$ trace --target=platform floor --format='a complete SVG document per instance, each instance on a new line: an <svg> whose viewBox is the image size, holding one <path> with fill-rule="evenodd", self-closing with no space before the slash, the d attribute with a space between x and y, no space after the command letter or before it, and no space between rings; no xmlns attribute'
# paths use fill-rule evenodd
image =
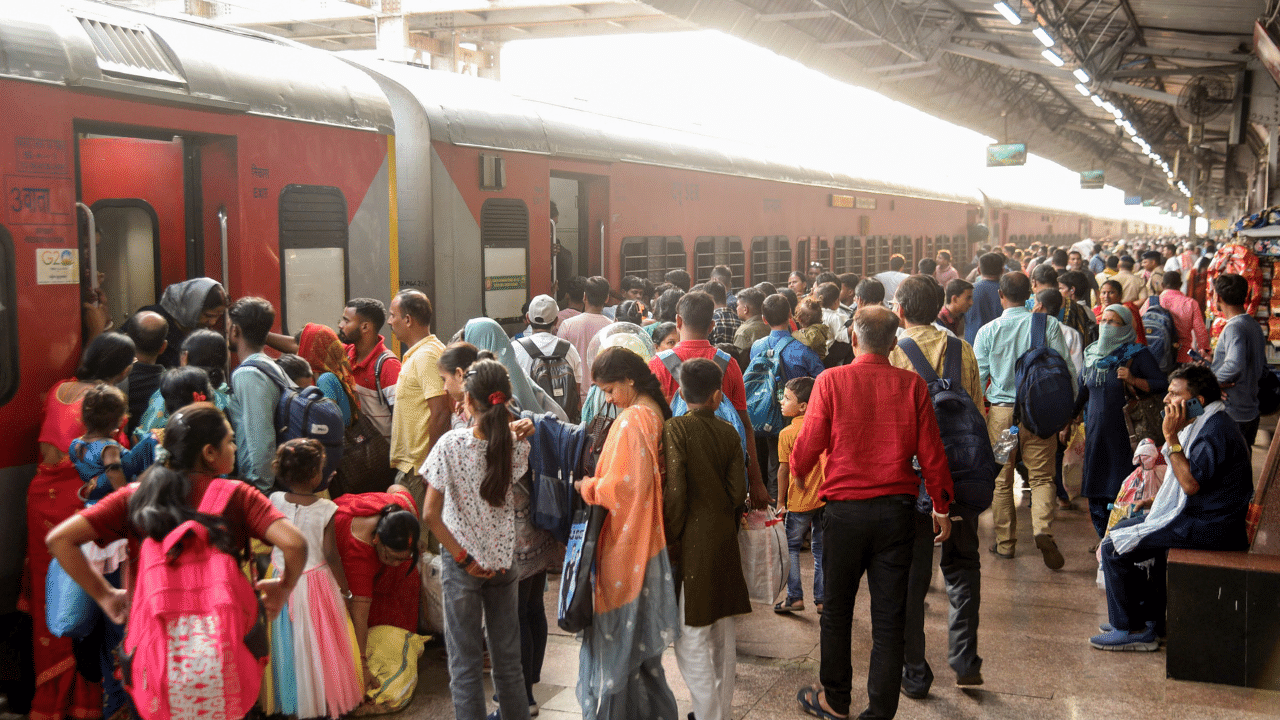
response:
<svg viewBox="0 0 1280 720"><path fill-rule="evenodd" d="M1086 511L1059 511L1053 530L1068 563L1058 573L1046 569L1031 540L1027 496L1019 500L1019 541L1016 558L1007 561L985 552L994 537L989 512L982 516L980 533L984 550L980 642L985 686L960 691L946 662L946 597L937 571L927 602L928 659L936 677L930 696L920 701L902 698L897 718L907 720L943 718L1080 719L1170 718L1174 720L1280 718L1280 693L1165 679L1165 650L1152 653L1112 653L1092 649L1086 641L1106 619L1105 595L1095 584L1097 564L1089 550L1096 540ZM735 720L804 717L796 702L797 688L817 681L819 658L817 616L811 606L803 613L781 617L764 605L754 605L754 612L739 619L737 679L733 713ZM554 627L555 577L547 597L552 630L540 684L534 688L543 720L565 720L582 717L574 692L578 667L578 641ZM424 654L416 697L401 717L434 720L453 717L442 645L432 644ZM865 681L870 645L869 602L865 582L857 600L853 635L854 715L865 706ZM688 692L669 647L664 658L667 678L681 707L681 719L690 709ZM806 595L811 587L812 562L805 553ZM1255 477L1265 457L1265 449L1255 449Z"/></svg>

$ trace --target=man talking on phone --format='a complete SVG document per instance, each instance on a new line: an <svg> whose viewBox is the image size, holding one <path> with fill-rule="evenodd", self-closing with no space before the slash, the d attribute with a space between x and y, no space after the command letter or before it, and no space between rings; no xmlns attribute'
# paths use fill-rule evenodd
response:
<svg viewBox="0 0 1280 720"><path fill-rule="evenodd" d="M1157 493L1137 504L1133 516L1118 523L1101 545L1101 560L1107 588L1108 622L1099 627L1104 632L1089 639L1092 648L1114 651L1155 651L1165 631L1166 588L1165 583L1167 551L1172 548L1236 551L1247 549L1246 515L1253 493L1252 470L1249 448L1236 422L1225 412L1221 388L1212 371L1201 365L1185 365L1170 374L1163 419L1164 448L1168 469Z"/></svg>

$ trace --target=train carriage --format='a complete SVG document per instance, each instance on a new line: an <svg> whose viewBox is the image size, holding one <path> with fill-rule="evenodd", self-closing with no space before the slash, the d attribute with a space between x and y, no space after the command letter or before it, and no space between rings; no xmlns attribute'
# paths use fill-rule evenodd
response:
<svg viewBox="0 0 1280 720"><path fill-rule="evenodd" d="M0 445L0 613L14 609L23 554L26 486L34 472L44 393L74 371L81 349L80 306L97 266L112 321L118 326L137 308L157 302L165 285L203 274L222 281L233 296L258 293L281 308L280 328L291 333L308 321L334 322L348 293L388 298L391 286L388 243L396 218L390 213L392 120L388 103L371 78L328 54L269 37L95 5L26 4L8 11L0 25L0 176L5 203L0 226L0 420L6 438ZM89 244L89 214L98 240Z"/></svg>

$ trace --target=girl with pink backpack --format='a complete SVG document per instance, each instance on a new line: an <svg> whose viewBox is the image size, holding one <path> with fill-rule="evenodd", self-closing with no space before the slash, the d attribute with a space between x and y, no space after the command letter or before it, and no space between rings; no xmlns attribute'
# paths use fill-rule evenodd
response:
<svg viewBox="0 0 1280 720"><path fill-rule="evenodd" d="M210 403L196 403L175 411L166 424L163 447L167 454L144 474L140 482L129 484L55 527L45 539L50 552L114 623L128 623L120 654L120 673L143 720L237 720L247 714L257 699L267 653L266 622L280 612L307 560L305 537L264 496L247 484L218 477L233 470L235 455L234 435L222 412ZM129 541L129 591L114 588L87 561L79 546L92 540L104 544L121 539ZM251 585L240 570L251 537L275 546L283 556L282 576Z"/></svg>

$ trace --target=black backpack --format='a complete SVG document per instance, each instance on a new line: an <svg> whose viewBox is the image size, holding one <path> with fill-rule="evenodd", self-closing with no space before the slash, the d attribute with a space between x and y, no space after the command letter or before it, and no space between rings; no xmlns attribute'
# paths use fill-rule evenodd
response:
<svg viewBox="0 0 1280 720"><path fill-rule="evenodd" d="M1015 424L1041 438L1048 438L1062 430L1075 415L1075 388L1067 362L1060 354L1047 345L1047 316L1041 312L1031 315L1031 347L1017 359L1015 367L1016 396L1015 411Z"/></svg>
<svg viewBox="0 0 1280 720"><path fill-rule="evenodd" d="M961 340L948 336L943 375L941 379L911 337L903 337L897 342L915 370L927 382L953 482L955 503L967 511L980 514L991 505L996 478L1002 467L995 459L985 420L977 405L964 388L961 379Z"/></svg>
<svg viewBox="0 0 1280 720"><path fill-rule="evenodd" d="M571 344L566 340L559 338L550 354L544 354L532 337L524 337L518 341L532 359L530 378L546 392L567 414L571 422L579 423L580 411L580 388L567 357Z"/></svg>
<svg viewBox="0 0 1280 720"><path fill-rule="evenodd" d="M281 393L273 415L277 445L296 438L314 438L324 446L325 456L322 483L315 491L326 489L337 470L343 456L345 428L340 408L336 402L325 397L320 388L314 386L303 388L290 387L262 362L248 361L241 365L256 369L277 386Z"/></svg>

